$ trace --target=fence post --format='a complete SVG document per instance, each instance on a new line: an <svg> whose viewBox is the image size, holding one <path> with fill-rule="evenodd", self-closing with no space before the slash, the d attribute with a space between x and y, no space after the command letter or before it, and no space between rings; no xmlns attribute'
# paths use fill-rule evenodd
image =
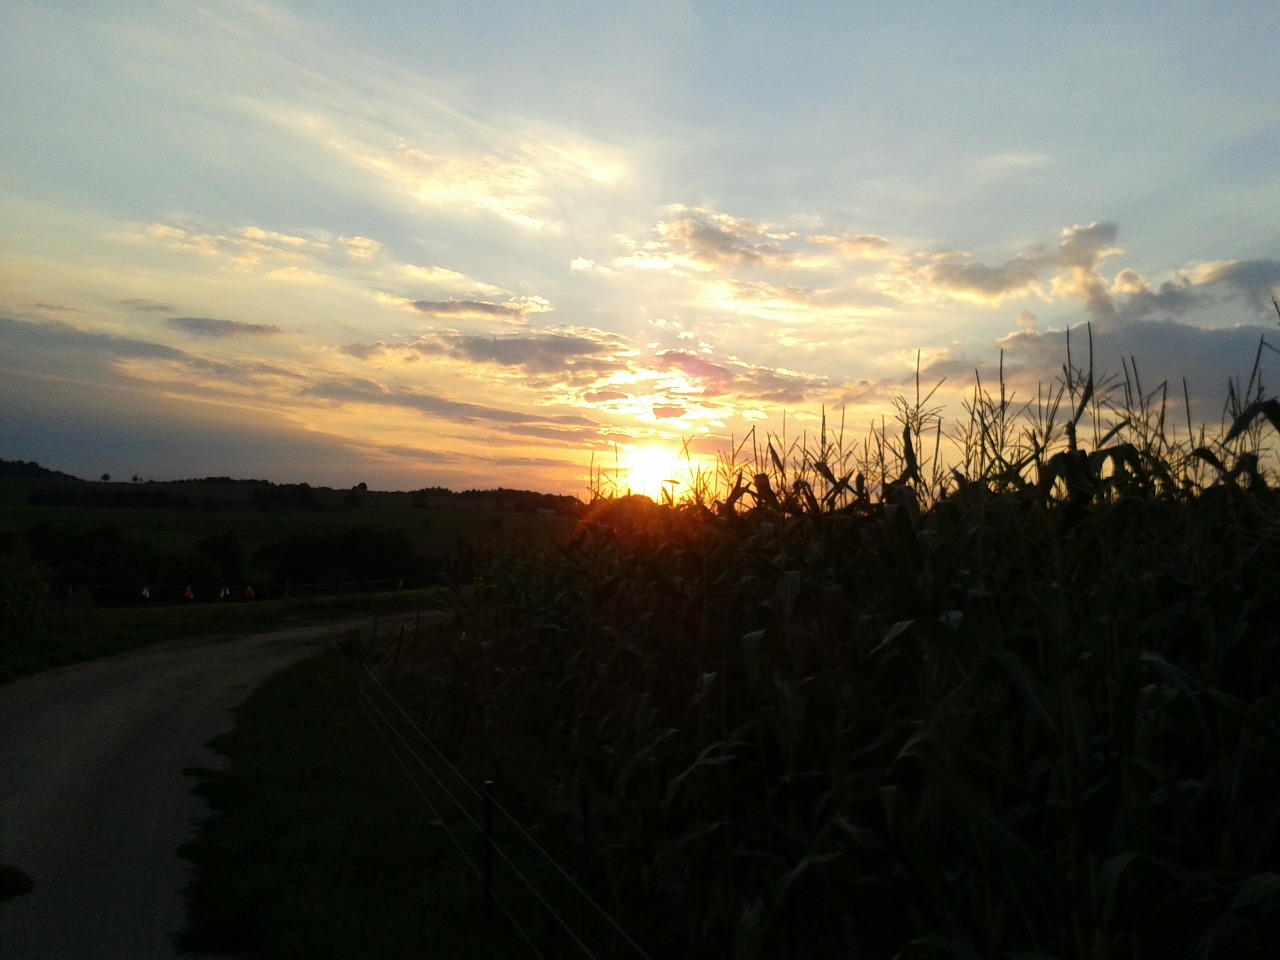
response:
<svg viewBox="0 0 1280 960"><path fill-rule="evenodd" d="M484 906L486 918L491 918L493 909L493 852L494 848L492 831L493 821L493 780L485 780L483 784L484 810L484 843L483 868Z"/></svg>

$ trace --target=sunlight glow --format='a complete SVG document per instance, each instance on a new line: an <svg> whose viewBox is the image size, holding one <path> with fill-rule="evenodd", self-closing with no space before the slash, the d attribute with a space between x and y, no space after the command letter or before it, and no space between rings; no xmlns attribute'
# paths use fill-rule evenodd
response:
<svg viewBox="0 0 1280 960"><path fill-rule="evenodd" d="M632 493L646 495L657 501L663 500L664 489L678 497L678 492L672 488L678 486L681 469L678 449L663 445L646 445L628 448L625 452L622 464L622 487Z"/></svg>
<svg viewBox="0 0 1280 960"><path fill-rule="evenodd" d="M618 473L618 493L643 494L658 502L670 501L679 502L691 496L698 486L706 487L711 477L715 476L715 464L689 452L683 445L649 442L621 449Z"/></svg>

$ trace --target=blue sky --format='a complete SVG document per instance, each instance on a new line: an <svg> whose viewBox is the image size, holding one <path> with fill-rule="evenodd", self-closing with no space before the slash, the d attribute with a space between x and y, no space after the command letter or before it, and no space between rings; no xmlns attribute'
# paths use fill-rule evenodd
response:
<svg viewBox="0 0 1280 960"><path fill-rule="evenodd" d="M998 360L1024 399L1065 361L1063 330L1092 322L1099 367L1118 372L1122 357L1137 356L1146 384L1187 377L1195 418L1217 423L1229 376L1247 374L1260 336L1278 326L1271 299L1280 287L1280 9L1266 3L966 4L563 3L559 4L17 2L0 7L0 205L0 455L79 473L164 479L218 474L381 488L512 486L585 494L591 467L661 445L711 455L751 432L801 431L839 410L852 430L892 412L892 397L914 387L916 357L951 407Z"/></svg>

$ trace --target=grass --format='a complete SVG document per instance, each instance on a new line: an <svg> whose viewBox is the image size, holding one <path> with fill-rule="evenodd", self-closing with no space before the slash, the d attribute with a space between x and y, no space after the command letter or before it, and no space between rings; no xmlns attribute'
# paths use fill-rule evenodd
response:
<svg viewBox="0 0 1280 960"><path fill-rule="evenodd" d="M190 927L182 943L188 949L244 952L257 957L420 957L427 953L460 958L513 954L513 945L484 920L479 889L465 874L443 830L435 823L356 702L359 665L340 652L330 652L294 666L262 687L239 709L236 729L213 744L230 758L226 774L205 774L200 791L218 813L183 851L195 864Z"/></svg>
<svg viewBox="0 0 1280 960"><path fill-rule="evenodd" d="M444 957L460 959L535 955L526 936L549 956L568 956L572 945L501 861L493 883L503 908L487 908L481 881L468 865L483 863L484 841L467 818L483 819L480 804L459 811L419 768L420 793L360 703L360 686L368 679L359 658L364 646L354 639L282 672L258 690L238 709L235 729L212 744L229 759L225 771L193 771L215 814L182 852L195 863L195 880L190 891L189 927L181 942L185 949L239 952L259 958ZM557 878L501 823L493 833L518 869L546 891ZM453 758L478 786L486 771L483 757L460 755ZM544 828L539 830L541 844L553 843ZM573 913L576 928L586 930L580 913Z"/></svg>

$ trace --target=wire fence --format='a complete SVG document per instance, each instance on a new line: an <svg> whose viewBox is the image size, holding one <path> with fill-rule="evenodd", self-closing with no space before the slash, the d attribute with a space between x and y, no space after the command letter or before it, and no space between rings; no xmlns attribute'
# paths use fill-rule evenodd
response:
<svg viewBox="0 0 1280 960"><path fill-rule="evenodd" d="M418 634L416 620L410 634L407 625L376 647L366 660L358 699L366 715L424 803L435 823L445 832L489 905L505 918L533 955L542 958L548 937L535 935L533 928L554 930L558 935L555 957L567 956L559 946L561 940L590 960L623 957L648 959L648 954L597 899L495 798L492 780L477 786L464 775L414 719L383 681L385 673L398 662L402 647ZM510 842L497 843L493 826L494 813L503 823ZM505 868L502 885L495 881L494 858ZM526 905L522 910L513 905L517 898Z"/></svg>
<svg viewBox="0 0 1280 960"><path fill-rule="evenodd" d="M170 582L131 584L85 584L66 587L68 601L101 607L139 607L160 605L218 603L313 598L416 590L448 585L454 581L442 573L424 575L364 580L357 579L310 582L264 583L238 582L216 585L204 583Z"/></svg>

